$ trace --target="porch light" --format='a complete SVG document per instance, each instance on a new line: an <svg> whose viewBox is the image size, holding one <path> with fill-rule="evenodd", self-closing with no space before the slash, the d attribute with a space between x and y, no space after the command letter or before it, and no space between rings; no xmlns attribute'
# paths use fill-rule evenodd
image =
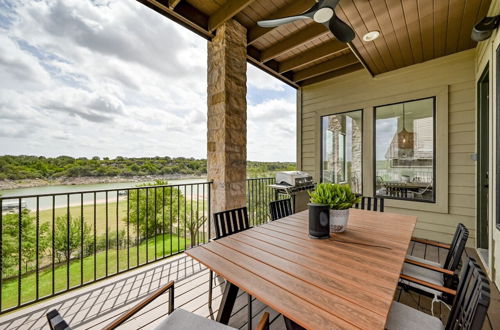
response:
<svg viewBox="0 0 500 330"><path fill-rule="evenodd" d="M380 36L380 32L378 31L371 31L367 33L361 38L366 42L369 42L374 40L378 38Z"/></svg>
<svg viewBox="0 0 500 330"><path fill-rule="evenodd" d="M398 133L398 148L401 149L413 149L414 145L414 133L407 131L405 127L405 106L403 102L403 126L402 130Z"/></svg>

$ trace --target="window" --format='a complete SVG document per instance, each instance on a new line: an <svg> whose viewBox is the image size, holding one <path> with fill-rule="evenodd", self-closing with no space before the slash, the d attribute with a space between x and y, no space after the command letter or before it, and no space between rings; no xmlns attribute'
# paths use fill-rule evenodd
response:
<svg viewBox="0 0 500 330"><path fill-rule="evenodd" d="M375 107L374 147L375 159L375 191L377 196L389 198L431 202L435 202L435 174L435 97L411 101Z"/></svg>
<svg viewBox="0 0 500 330"><path fill-rule="evenodd" d="M352 190L358 193L362 193L362 109L344 113L325 116L321 118L322 133L321 168L321 182L346 183L350 184Z"/></svg>

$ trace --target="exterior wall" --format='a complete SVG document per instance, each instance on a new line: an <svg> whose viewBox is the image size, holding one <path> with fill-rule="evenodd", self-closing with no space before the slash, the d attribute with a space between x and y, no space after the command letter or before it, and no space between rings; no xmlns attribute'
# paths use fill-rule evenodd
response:
<svg viewBox="0 0 500 330"><path fill-rule="evenodd" d="M436 140L436 204L406 201L386 200L386 211L414 215L418 217L415 236L450 242L458 222L463 222L471 231L469 246L475 246L476 213L475 206L475 163L470 157L475 151L476 128L475 123L475 50L470 50L384 74L372 78L363 70L305 87L299 92L299 106L298 117L300 121L298 136L298 166L303 170L313 174L316 180L320 180L320 116L363 108L363 195L373 196L373 110L374 106L432 96L436 96L436 123L437 127Z"/></svg>
<svg viewBox="0 0 500 330"><path fill-rule="evenodd" d="M500 287L500 230L496 228L495 224L499 205L496 204L496 180L498 180L496 173L496 156L499 148L496 144L496 137L499 132L497 132L495 123L498 115L497 110L497 94L500 89L496 76L497 66L500 65L496 60L496 51L500 44L500 34L497 29L493 35L486 41L480 42L476 50L476 60L475 64L476 82L489 63L490 80L489 115L490 119L489 150L490 155L489 174L489 208L488 212L489 224L489 257L488 264L492 266L488 270L491 277L495 282L498 287ZM500 0L493 0L488 13L488 17L500 14Z"/></svg>

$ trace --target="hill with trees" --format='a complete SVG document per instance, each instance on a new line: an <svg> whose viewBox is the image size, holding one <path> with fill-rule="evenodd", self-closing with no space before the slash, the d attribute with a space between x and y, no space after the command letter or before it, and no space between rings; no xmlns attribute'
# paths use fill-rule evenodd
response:
<svg viewBox="0 0 500 330"><path fill-rule="evenodd" d="M119 156L113 159L107 157L101 158L97 156L89 159L84 157L77 158L62 156L52 158L40 156L14 156L6 155L0 157L0 180L49 179L55 179L63 177L73 178L80 177L121 177L144 176L166 176L170 175L189 176L202 176L207 174L207 159L200 159L177 157L128 158ZM247 176L252 178L272 175L276 171L295 170L295 163L287 162L260 162L248 161L247 166Z"/></svg>

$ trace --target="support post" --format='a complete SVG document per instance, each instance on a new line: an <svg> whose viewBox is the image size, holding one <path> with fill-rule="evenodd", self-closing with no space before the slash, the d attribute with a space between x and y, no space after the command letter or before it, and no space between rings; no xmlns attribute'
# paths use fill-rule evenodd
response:
<svg viewBox="0 0 500 330"><path fill-rule="evenodd" d="M215 36L208 44L208 88L207 92L208 108L208 130L207 143L208 179L212 181L211 208L212 212L217 212L229 209L245 206L246 202L246 161L247 143L246 136L247 132L246 77L246 29L236 21L231 19L218 28Z"/></svg>

